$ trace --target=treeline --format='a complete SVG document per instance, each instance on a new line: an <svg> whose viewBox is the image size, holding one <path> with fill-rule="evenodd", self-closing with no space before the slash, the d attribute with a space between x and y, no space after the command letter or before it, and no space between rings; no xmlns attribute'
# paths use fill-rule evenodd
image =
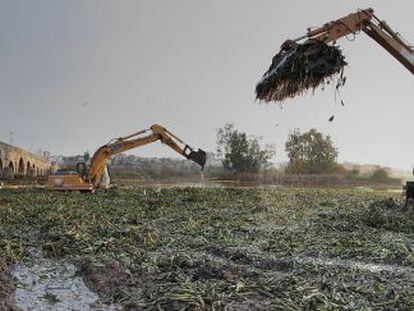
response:
<svg viewBox="0 0 414 311"><path fill-rule="evenodd" d="M304 132L296 129L288 135L284 148L288 158L288 163L277 167L273 164L277 158L277 151L274 145L264 144L261 139L248 134L235 128L234 124L228 123L217 130L217 144L216 153L207 153L207 164L201 175L207 178L221 180L234 180L261 183L268 183L286 185L327 185L331 184L356 185L379 184L399 184L402 180L391 177L387 169L375 165L369 174L360 171L360 166L347 164L346 166L338 163L338 150L330 136L324 134L315 129ZM189 181L199 181L201 176L199 166L192 162L184 159L166 158L145 158L130 154L120 154L111 158L110 162L108 163L112 177L116 179L152 180ZM82 156L66 157L61 157L61 167L73 168L78 160L90 161L90 155L86 152Z"/></svg>
<svg viewBox="0 0 414 311"><path fill-rule="evenodd" d="M374 183L399 184L402 180L395 178L391 178L387 169L378 166L370 175L364 175L356 168L348 169L343 165L338 163L338 150L329 135L325 135L315 129L304 132L295 129L288 137L284 147L289 160L285 166L277 169L271 166L271 161L276 154L275 146L271 145L263 146L258 138L252 137L236 129L233 124L227 124L217 131L217 153L222 163L224 174L223 178L227 178L264 183L291 184L318 184L322 185L332 183L365 185Z"/></svg>

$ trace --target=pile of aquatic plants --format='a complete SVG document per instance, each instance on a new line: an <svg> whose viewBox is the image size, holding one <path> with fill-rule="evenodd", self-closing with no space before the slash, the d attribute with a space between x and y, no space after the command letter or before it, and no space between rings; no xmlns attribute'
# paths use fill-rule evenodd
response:
<svg viewBox="0 0 414 311"><path fill-rule="evenodd" d="M223 310L333 310L337 309L412 310L414 306L412 291L414 287L414 229L412 217L397 209L386 217L398 219L400 226L390 228L382 224L374 226L367 215L376 205L391 211L391 204L385 206L382 202L390 193L337 190L291 189L263 188L259 189L151 188L130 188L90 194L45 192L40 190L3 190L0 194L0 258L9 266L30 255L27 249L35 247L43 251L45 256L64 258L75 262L87 285L108 302L118 302L127 310L155 309L174 310Z"/></svg>
<svg viewBox="0 0 414 311"><path fill-rule="evenodd" d="M314 40L310 40L302 44L295 44L288 49L284 48L274 56L270 67L256 86L256 95L257 99L267 102L276 102L305 93L309 89L315 89L320 85L328 83L333 80L335 76L340 74L341 78L337 84L337 87L342 86L345 81L343 74L343 69L347 64L340 48L337 46Z"/></svg>

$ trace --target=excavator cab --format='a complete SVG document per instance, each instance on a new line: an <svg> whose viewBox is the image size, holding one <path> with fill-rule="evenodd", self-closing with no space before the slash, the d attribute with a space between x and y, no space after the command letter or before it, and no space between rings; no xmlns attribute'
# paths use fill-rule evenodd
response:
<svg viewBox="0 0 414 311"><path fill-rule="evenodd" d="M405 199L405 209L408 210L414 210L414 181L407 181L405 187L404 185ZM414 166L412 172L414 176Z"/></svg>
<svg viewBox="0 0 414 311"><path fill-rule="evenodd" d="M78 162L76 166L76 170L78 173L83 179L87 177L88 171L86 163L83 161L80 162Z"/></svg>

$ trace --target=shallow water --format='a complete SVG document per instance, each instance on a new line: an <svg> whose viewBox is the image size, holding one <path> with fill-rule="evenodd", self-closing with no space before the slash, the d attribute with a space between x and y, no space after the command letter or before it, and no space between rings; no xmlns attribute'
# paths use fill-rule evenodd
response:
<svg viewBox="0 0 414 311"><path fill-rule="evenodd" d="M17 279L17 287L15 293L15 302L17 306L23 310L33 311L48 310L66 310L75 311L92 310L113 311L118 310L115 305L110 306L104 305L99 302L99 297L93 292L88 289L80 276L76 274L76 267L72 264L68 262L42 258L34 258L33 263L21 263L15 266L12 272L13 276Z"/></svg>

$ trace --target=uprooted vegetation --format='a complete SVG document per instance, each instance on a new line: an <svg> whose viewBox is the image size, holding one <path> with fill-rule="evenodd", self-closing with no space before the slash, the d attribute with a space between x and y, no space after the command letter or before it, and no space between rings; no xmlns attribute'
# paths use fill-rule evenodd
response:
<svg viewBox="0 0 414 311"><path fill-rule="evenodd" d="M67 258L76 264L87 285L108 302L116 301L129 310L152 309L206 309L309 310L355 309L410 310L414 308L413 290L414 286L414 218L400 210L399 198L388 199L389 194L372 192L299 189L215 189L193 188L153 189L120 189L89 195L74 193L54 193L37 190L8 190L0 193L0 257L9 267L28 255L28 248L39 247L49 257ZM0 295L10 293L0 288ZM7 276L7 270L0 270L3 276Z"/></svg>
<svg viewBox="0 0 414 311"><path fill-rule="evenodd" d="M343 69L347 64L340 48L336 46L313 40L310 40L302 44L296 44L288 49L284 48L277 54L273 57L271 65L262 78L256 86L256 95L257 99L267 102L278 102L288 98L303 94L310 89L314 90L319 86L332 81L336 76L340 74L340 78L336 85L337 89L345 83L345 78L343 75Z"/></svg>
<svg viewBox="0 0 414 311"><path fill-rule="evenodd" d="M0 310L14 311L17 310L14 305L13 299L14 285L12 277L10 273L10 268L5 261L4 258L0 257Z"/></svg>

